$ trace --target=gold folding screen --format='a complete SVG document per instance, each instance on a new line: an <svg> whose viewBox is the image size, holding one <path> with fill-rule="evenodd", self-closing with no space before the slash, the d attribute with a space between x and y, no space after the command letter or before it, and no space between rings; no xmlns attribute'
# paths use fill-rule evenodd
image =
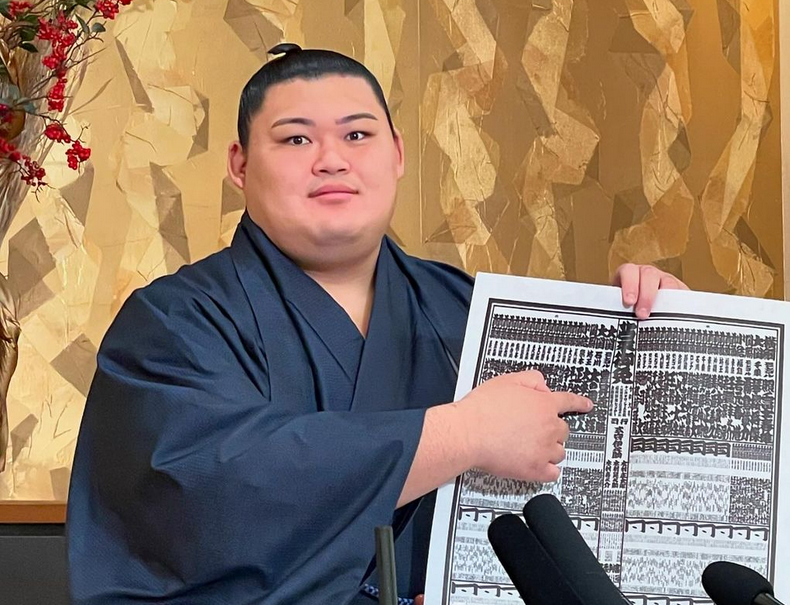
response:
<svg viewBox="0 0 790 605"><path fill-rule="evenodd" d="M250 0L137 0L115 23L73 100L69 124L75 132L84 126L95 155L81 176L70 171L57 151L45 162L53 188L23 204L0 248L1 267L20 296L20 361L8 398L11 433L8 469L0 477L0 500L65 500L76 434L99 343L114 314L132 290L226 245L243 210L243 198L224 179L226 145L233 138L238 94L245 81L266 58L266 49L283 40L346 52L365 62L379 76L407 145L407 173L402 182L392 234L410 252L451 262L472 272L483 270L603 283L620 262L654 263L681 276L694 288L781 298L783 281L777 2L733 0Z"/></svg>

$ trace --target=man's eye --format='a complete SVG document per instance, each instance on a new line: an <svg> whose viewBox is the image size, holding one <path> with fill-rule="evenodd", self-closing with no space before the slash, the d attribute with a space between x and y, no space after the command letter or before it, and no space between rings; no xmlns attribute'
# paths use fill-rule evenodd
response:
<svg viewBox="0 0 790 605"><path fill-rule="evenodd" d="M286 138L286 142L292 145L299 146L304 145L310 141L306 137L298 135Z"/></svg>
<svg viewBox="0 0 790 605"><path fill-rule="evenodd" d="M369 134L359 131L353 131L347 135L347 138L352 141L358 141L363 139L367 137L368 135Z"/></svg>

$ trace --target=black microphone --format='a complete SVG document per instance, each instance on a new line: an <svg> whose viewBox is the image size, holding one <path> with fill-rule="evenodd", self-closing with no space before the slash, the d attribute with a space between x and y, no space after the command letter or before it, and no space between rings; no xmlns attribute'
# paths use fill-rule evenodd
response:
<svg viewBox="0 0 790 605"><path fill-rule="evenodd" d="M580 596L585 605L630 605L630 602L613 583L569 517L560 502L552 494L541 494L528 501L523 512L528 526L577 595Z"/></svg>
<svg viewBox="0 0 790 605"><path fill-rule="evenodd" d="M488 536L494 551L522 599L528 605L585 605L569 585L567 581L533 534L526 526L519 516L512 514L505 514L496 518L488 527Z"/></svg>
<svg viewBox="0 0 790 605"><path fill-rule="evenodd" d="M757 572L747 567L734 563L723 561L708 564L702 575L702 583L706 592L717 605L783 605L773 595L773 587L769 581Z"/></svg>

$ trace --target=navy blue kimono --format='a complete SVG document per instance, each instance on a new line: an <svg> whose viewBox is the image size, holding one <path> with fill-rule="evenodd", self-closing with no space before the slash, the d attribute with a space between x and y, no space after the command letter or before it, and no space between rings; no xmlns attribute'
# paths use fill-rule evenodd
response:
<svg viewBox="0 0 790 605"><path fill-rule="evenodd" d="M366 339L345 312L321 287L278 250L246 213L230 247L130 295L108 332L98 353L98 367L87 401L74 463L68 510L69 561L74 603L268 604L360 602L359 585L371 575L375 525L394 524L401 593L412 596L423 588L429 509L415 504L394 510L418 445L426 407L452 400L471 291L471 278L451 267L406 256L388 237L383 239L375 274L375 296Z"/></svg>

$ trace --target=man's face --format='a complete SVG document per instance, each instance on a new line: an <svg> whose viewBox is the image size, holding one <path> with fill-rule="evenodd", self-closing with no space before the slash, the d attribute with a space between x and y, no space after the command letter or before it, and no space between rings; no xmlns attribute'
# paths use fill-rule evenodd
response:
<svg viewBox="0 0 790 605"><path fill-rule="evenodd" d="M229 167L231 177L244 191L250 216L283 252L304 267L351 259L376 251L393 213L397 182L403 173L403 148L399 135L393 137L385 114L368 83L362 78L331 75L314 80L296 80L275 85L268 90L262 107L252 120L246 154L235 145L230 148Z"/></svg>

